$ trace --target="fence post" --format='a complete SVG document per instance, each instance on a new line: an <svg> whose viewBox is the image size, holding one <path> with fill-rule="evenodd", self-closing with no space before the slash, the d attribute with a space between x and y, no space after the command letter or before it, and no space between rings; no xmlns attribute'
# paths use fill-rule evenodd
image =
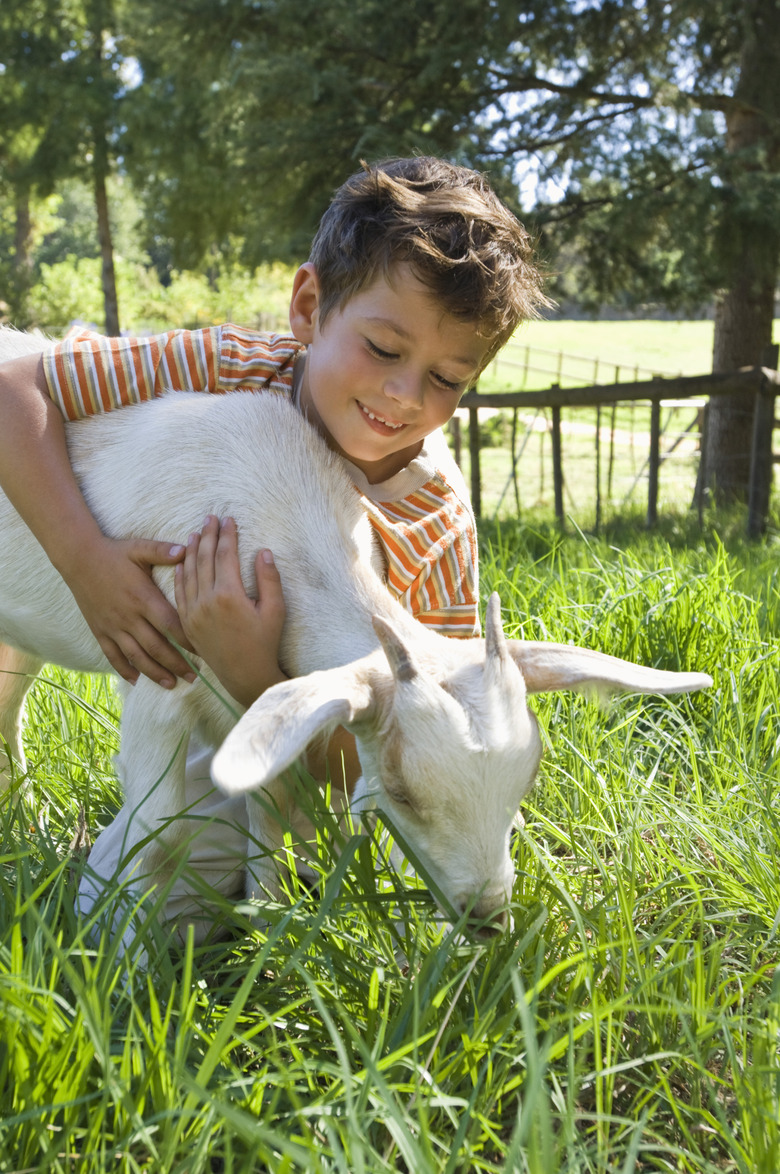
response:
<svg viewBox="0 0 780 1174"><path fill-rule="evenodd" d="M611 407L610 428L610 442L608 472L607 485L607 500L611 503L613 486L613 477L615 454L615 436L616 424L617 404L613 403Z"/></svg>
<svg viewBox="0 0 780 1174"><path fill-rule="evenodd" d="M453 453L456 464L461 468L462 460L462 451L461 422L459 416L453 415L450 420L449 425L449 429L453 444Z"/></svg>
<svg viewBox="0 0 780 1174"><path fill-rule="evenodd" d="M552 405L552 421L551 436L552 444L555 515L559 523L563 525L564 516L563 497L563 479L560 406Z"/></svg>
<svg viewBox="0 0 780 1174"><path fill-rule="evenodd" d="M768 513L772 478L772 434L774 423L775 397L774 385L770 384L766 378L762 377L755 402L751 456L747 533L749 538L757 538L764 532ZM771 369L776 369L778 360L778 345L774 344L765 351L762 365Z"/></svg>
<svg viewBox="0 0 780 1174"><path fill-rule="evenodd" d="M705 499L704 474L706 467L709 418L709 403L705 403L700 413L700 443L699 460L693 503L696 507L700 528L703 524L703 515Z"/></svg>
<svg viewBox="0 0 780 1174"><path fill-rule="evenodd" d="M469 407L469 441L471 484L471 497L473 510L476 517L481 517L481 483L480 460L480 443L478 409Z"/></svg>
<svg viewBox="0 0 780 1174"><path fill-rule="evenodd" d="M516 407L513 411L511 437L512 476L517 517L520 518L521 506L517 473L518 462L518 458L516 454L516 438L517 430L518 410Z"/></svg>
<svg viewBox="0 0 780 1174"><path fill-rule="evenodd" d="M651 403L650 441L649 464L648 493L647 528L654 528L657 523L657 510L660 460L660 430L661 409L660 400L654 398Z"/></svg>
<svg viewBox="0 0 780 1174"><path fill-rule="evenodd" d="M596 496L595 519L595 532L597 536L600 532L601 514L601 406L597 404L596 409L595 459L595 484Z"/></svg>

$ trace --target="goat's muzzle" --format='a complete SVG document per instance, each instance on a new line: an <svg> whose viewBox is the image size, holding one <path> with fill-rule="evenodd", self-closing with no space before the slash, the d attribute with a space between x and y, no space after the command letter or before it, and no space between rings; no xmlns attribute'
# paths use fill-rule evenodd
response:
<svg viewBox="0 0 780 1174"><path fill-rule="evenodd" d="M501 899L481 897L476 900L457 900L454 906L461 915L466 914L465 929L469 936L481 942L487 942L506 932L510 924L510 918L506 902L506 894L502 894Z"/></svg>

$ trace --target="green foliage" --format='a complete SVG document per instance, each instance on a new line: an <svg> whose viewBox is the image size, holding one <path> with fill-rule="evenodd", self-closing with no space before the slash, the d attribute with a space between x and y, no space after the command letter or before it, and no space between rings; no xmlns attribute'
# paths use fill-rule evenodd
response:
<svg viewBox="0 0 780 1174"><path fill-rule="evenodd" d="M41 226L41 239L35 250L35 263L53 265L69 256L94 258L100 256L95 217L94 194L89 185L78 179L61 182L50 202L51 213L45 226ZM139 224L143 216L143 209L125 176L112 178L108 185L110 205L112 242L119 259L148 267L149 259L140 242Z"/></svg>
<svg viewBox="0 0 780 1174"><path fill-rule="evenodd" d="M32 291L29 305L35 324L55 335L62 333L73 320L98 324L103 322L103 301L100 286L100 261L92 258L78 258L71 254L64 260L54 265L41 265L41 279Z"/></svg>
<svg viewBox="0 0 780 1174"><path fill-rule="evenodd" d="M511 434L511 418L503 412L498 412L493 415L485 416L481 419L479 428L480 448L502 447L508 445Z"/></svg>
<svg viewBox="0 0 780 1174"><path fill-rule="evenodd" d="M313 894L292 880L287 900L264 911L268 927L253 925L248 907L220 910L229 939L202 947L155 941L150 929L138 933L137 947L151 951L147 973L132 950L124 961L99 926L90 938L73 905L80 861L68 850L82 804L91 829L103 825L118 800L110 766L117 703L99 680L56 674L35 686L26 739L33 793L30 807L5 812L0 864L0 1170L67 1172L378 1172L639 1172L775 1174L780 1135L780 993L776 911L780 903L779 582L775 549L681 531L667 539L624 532L620 547L515 524L484 533L483 591L499 590L510 635L579 642L669 668L709 668L716 681L710 692L684 698L617 698L606 708L567 694L532 699L549 744L517 838L512 932L478 949L434 921L427 893L397 876L365 832L340 833L324 809L318 813L321 883Z"/></svg>
<svg viewBox="0 0 780 1174"><path fill-rule="evenodd" d="M551 245L573 250L575 274L563 272L562 294L575 285L579 297L594 306L603 299L630 306L650 300L689 309L707 302L744 280L755 297L760 283L776 284L777 246L776 228L780 199L776 119L779 108L777 10L772 2L745 6L730 2L668 5L656 0L645 4L584 5L550 22L545 14L546 32L529 38L535 74L564 79L561 86L543 83L507 133L514 154L544 138L542 174L552 179L539 211ZM506 66L519 87L528 68L527 59L519 54Z"/></svg>
<svg viewBox="0 0 780 1174"><path fill-rule="evenodd" d="M427 150L484 166L503 195L517 207L533 198L544 251L563 259L558 293L594 305L605 299L624 306L655 300L688 308L709 301L744 264L745 244L762 236L771 255L780 202L776 128L780 94L773 4L766 0L744 9L732 0L594 4L445 0L321 4L303 0L266 5L237 0L144 0L131 4L6 0L0 20L0 146L4 174L15 192L49 189L56 180L119 160L145 204L143 248L178 269L210 264L210 250L239 257L249 268L277 257L300 260L333 188L365 158ZM738 131L725 140L727 118Z"/></svg>
<svg viewBox="0 0 780 1174"><path fill-rule="evenodd" d="M229 321L266 329L285 329L293 271L280 264L264 266L252 273L238 267L223 266L218 276L211 281L203 274L174 272L164 287L152 268L119 260L116 267L123 328L127 331L150 332L217 325ZM32 291L29 305L36 325L53 336L60 336L74 323L86 324L101 330L103 314L99 258L70 256L54 265L41 264L41 278Z"/></svg>
<svg viewBox="0 0 780 1174"><path fill-rule="evenodd" d="M555 295L584 304L634 306L651 301L689 309L707 303L746 272L746 258L773 282L779 202L777 125L780 103L773 4L764 0L745 11L733 2L554 4L441 0L320 4L307 0L262 5L239 0L148 0L127 4L9 0L3 7L0 88L0 154L14 195L117 161L145 205L141 243L160 271L209 268L217 254L252 268L275 258L300 261L333 190L365 158L427 150L484 167L503 196L520 211L531 201L543 255L553 258ZM725 137L728 118L740 132Z"/></svg>
<svg viewBox="0 0 780 1174"><path fill-rule="evenodd" d="M129 95L127 165L147 196L150 231L170 240L176 265L194 266L210 242L221 246L228 231L238 232L244 243L244 260L251 265L272 256L300 259L335 187L359 166L360 159L429 151L456 157L467 155L471 122L481 104L482 75L500 26L511 37L511 22L476 0L404 0L389 7L380 0L316 4L309 0L289 0L277 5L246 4L241 0L209 0L175 5L143 0L128 11L130 37L144 74L144 85Z"/></svg>
<svg viewBox="0 0 780 1174"><path fill-rule="evenodd" d="M775 123L780 104L773 5L765 0L740 16L733 0L594 4L507 3L401 0L390 8L376 1L322 5L309 0L262 6L238 0L204 0L172 6L157 0L130 6L123 27L145 79L127 98L126 164L147 197L150 234L171 244L175 264L192 266L232 231L240 234L249 263L275 255L300 256L334 188L364 158L429 150L486 167L500 192L517 207L533 198L543 249L571 259L560 290L594 305L605 298L621 306L656 300L688 308L710 301L744 262L742 233L747 225L773 239L780 198ZM726 119L748 118L736 92L749 108L756 127L726 141Z"/></svg>

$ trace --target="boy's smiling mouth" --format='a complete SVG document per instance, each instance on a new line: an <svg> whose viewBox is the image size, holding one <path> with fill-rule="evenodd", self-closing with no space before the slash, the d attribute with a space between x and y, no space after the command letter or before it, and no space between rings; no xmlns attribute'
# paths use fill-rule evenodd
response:
<svg viewBox="0 0 780 1174"><path fill-rule="evenodd" d="M376 430L396 432L407 426L402 422L394 422L372 411L359 401L356 401L360 410L363 415Z"/></svg>

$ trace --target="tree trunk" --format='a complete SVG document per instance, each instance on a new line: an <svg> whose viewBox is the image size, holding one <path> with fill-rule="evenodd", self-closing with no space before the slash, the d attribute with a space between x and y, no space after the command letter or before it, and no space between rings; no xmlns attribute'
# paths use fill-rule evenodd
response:
<svg viewBox="0 0 780 1174"><path fill-rule="evenodd" d="M740 279L716 304L713 361L713 372L720 372L761 364L765 352L772 339L776 261L771 276L759 277L746 255ZM749 483L755 392L747 391L731 395L713 397L710 401L707 444L706 484L720 504L747 501Z"/></svg>
<svg viewBox="0 0 780 1174"><path fill-rule="evenodd" d="M28 296L33 283L32 239L32 221L29 189L25 188L16 191L15 208L14 250L10 313L11 321L20 329L26 329L30 324L28 313Z"/></svg>
<svg viewBox="0 0 780 1174"><path fill-rule="evenodd" d="M106 170L100 158L103 152L95 151L94 184L98 234L102 264L101 275L105 312L105 333L110 336L118 336L120 332L117 295L113 255L113 247L110 226L106 185Z"/></svg>
<svg viewBox="0 0 780 1174"><path fill-rule="evenodd" d="M724 250L730 253L730 281L716 305L713 359L713 371L720 372L760 364L767 347L771 345L779 251L778 226L764 215L759 186L780 165L780 147L776 128L780 114L780 6L776 0L745 0L743 11L745 34L734 107L727 116L727 205L735 210L725 218L722 230ZM720 504L747 500L755 394L714 397L710 403L705 483Z"/></svg>

